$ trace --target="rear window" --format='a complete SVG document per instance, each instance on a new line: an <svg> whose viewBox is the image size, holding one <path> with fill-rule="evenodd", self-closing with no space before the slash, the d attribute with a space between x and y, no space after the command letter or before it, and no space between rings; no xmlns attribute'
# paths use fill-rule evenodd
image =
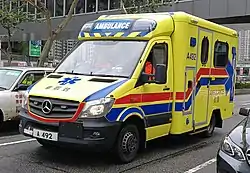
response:
<svg viewBox="0 0 250 173"><path fill-rule="evenodd" d="M219 41L217 41L215 42L214 51L214 66L217 67L221 68L222 67L226 67L228 60L228 55L229 47L228 43Z"/></svg>

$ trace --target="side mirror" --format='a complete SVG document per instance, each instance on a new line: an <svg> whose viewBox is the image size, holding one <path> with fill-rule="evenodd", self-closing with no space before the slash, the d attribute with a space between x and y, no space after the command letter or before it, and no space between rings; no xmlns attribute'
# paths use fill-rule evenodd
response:
<svg viewBox="0 0 250 173"><path fill-rule="evenodd" d="M29 86L28 85L20 84L17 86L16 87L14 90L16 91L21 90L27 90Z"/></svg>
<svg viewBox="0 0 250 173"><path fill-rule="evenodd" d="M155 78L155 82L158 84L165 84L166 82L166 65L164 64L157 64L156 67Z"/></svg>
<svg viewBox="0 0 250 173"><path fill-rule="evenodd" d="M240 108L239 114L245 116L249 116L250 108Z"/></svg>

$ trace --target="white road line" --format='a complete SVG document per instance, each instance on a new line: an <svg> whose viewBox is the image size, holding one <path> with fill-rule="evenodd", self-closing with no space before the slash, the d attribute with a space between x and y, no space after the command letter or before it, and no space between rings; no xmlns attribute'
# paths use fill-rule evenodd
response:
<svg viewBox="0 0 250 173"><path fill-rule="evenodd" d="M26 139L28 140L23 140L10 142L6 143L0 143L0 147L11 145L13 145L23 143L31 142L37 140L35 139Z"/></svg>
<svg viewBox="0 0 250 173"><path fill-rule="evenodd" d="M214 163L215 161L216 163L216 158L214 158L208 161L193 168L183 173L194 173L204 168L204 167L208 167L207 166Z"/></svg>
<svg viewBox="0 0 250 173"><path fill-rule="evenodd" d="M246 103L244 104L240 104L243 106L250 105L250 103Z"/></svg>

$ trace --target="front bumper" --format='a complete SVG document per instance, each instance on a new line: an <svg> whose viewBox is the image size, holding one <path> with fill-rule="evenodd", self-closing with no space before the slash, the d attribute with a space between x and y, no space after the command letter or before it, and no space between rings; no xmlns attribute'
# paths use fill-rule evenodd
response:
<svg viewBox="0 0 250 173"><path fill-rule="evenodd" d="M248 161L239 161L231 157L225 153L223 151L219 150L217 156L217 164L216 162L217 169L217 173L249 173L250 171L250 167L247 162Z"/></svg>
<svg viewBox="0 0 250 173"><path fill-rule="evenodd" d="M114 146L116 139L121 127L121 122L108 122L105 118L97 119L87 119L82 121L72 122L47 123L39 121L33 118L28 115L26 110L22 109L19 114L20 116L19 132L24 135L30 137L35 138L32 133L27 134L27 129L32 132L35 128L36 129L42 130L50 132L56 132L58 137L56 141L50 141L59 145L64 145L72 147L81 147L82 149L86 148L95 150L93 151L98 151L109 150Z"/></svg>

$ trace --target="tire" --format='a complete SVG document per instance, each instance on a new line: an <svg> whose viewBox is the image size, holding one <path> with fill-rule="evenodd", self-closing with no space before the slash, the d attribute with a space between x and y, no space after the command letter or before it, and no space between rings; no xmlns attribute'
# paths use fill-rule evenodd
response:
<svg viewBox="0 0 250 173"><path fill-rule="evenodd" d="M204 134L202 136L206 138L214 136L213 135L213 134L216 124L216 119L214 115L212 115L210 122L210 124L208 126L206 131L202 133Z"/></svg>
<svg viewBox="0 0 250 173"><path fill-rule="evenodd" d="M140 139L139 132L136 126L132 124L127 124L129 125L125 125L121 130L118 136L115 146L115 154L118 162L121 163L128 163L134 160L137 155L139 149L140 143Z"/></svg>

